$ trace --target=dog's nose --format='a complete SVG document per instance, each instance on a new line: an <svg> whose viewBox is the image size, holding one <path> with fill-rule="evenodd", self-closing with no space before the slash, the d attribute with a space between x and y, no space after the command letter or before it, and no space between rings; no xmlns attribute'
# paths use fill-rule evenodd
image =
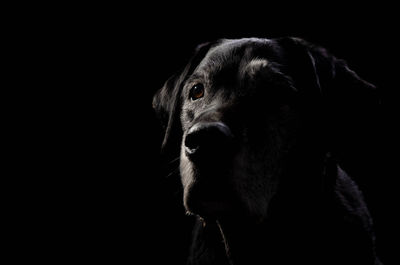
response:
<svg viewBox="0 0 400 265"><path fill-rule="evenodd" d="M233 135L229 127L225 124L221 122L199 122L192 126L189 130L184 141L186 154L192 159L201 156L211 156L223 153L227 151L230 147L230 144L233 138Z"/></svg>

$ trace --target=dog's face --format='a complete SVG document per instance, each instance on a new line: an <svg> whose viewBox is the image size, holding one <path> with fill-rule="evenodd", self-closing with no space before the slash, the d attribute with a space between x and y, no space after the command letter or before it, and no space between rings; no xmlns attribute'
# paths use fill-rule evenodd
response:
<svg viewBox="0 0 400 265"><path fill-rule="evenodd" d="M311 104L321 95L309 96L321 89L315 57L305 49L301 41L293 39L280 41L263 39L242 39L240 40L225 40L201 46L186 68L181 74L170 79L155 97L153 103L156 110L164 120L166 131L163 147L170 145L180 146L180 173L184 191L184 204L187 211L205 217L217 218L221 216L236 214L252 216L258 219L266 216L269 202L277 190L279 180L290 165L289 161L293 160L292 153L298 153L299 143L318 136L320 132L315 129L323 126L310 126L310 116L314 116ZM333 79L333 76L323 76L324 80Z"/></svg>
<svg viewBox="0 0 400 265"><path fill-rule="evenodd" d="M264 216L269 201L276 188L278 177L281 172L284 157L288 152L294 139L298 118L292 108L291 103L296 93L290 79L281 73L274 61L267 56L268 42L264 40L247 40L242 42L224 41L211 49L184 83L181 96L182 100L181 122L183 133L180 158L180 169L184 192L184 205L188 211L204 215L217 215L245 209L252 215Z"/></svg>

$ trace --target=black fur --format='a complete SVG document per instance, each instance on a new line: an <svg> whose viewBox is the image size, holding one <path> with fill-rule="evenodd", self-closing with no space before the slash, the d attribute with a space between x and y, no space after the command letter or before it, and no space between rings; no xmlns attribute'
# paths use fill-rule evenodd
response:
<svg viewBox="0 0 400 265"><path fill-rule="evenodd" d="M169 79L161 90L154 96L153 105L164 126L163 150L172 157L180 155L180 171L184 194L184 204L188 213L198 216L198 222L194 229L188 264L381 264L376 256L372 221L361 192L353 180L344 170L350 163L357 147L357 135L368 127L368 121L378 103L374 86L365 81L349 68L345 62L334 57L324 49L297 38L263 39L252 38L235 40L221 40L199 46L194 55L183 71ZM199 84L204 87L204 94L197 99L190 96L193 87ZM194 140L201 148L192 148Z"/></svg>

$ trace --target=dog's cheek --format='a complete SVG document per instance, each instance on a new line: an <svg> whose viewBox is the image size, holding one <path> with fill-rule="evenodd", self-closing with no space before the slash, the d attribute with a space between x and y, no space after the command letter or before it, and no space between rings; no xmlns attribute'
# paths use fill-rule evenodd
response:
<svg viewBox="0 0 400 265"><path fill-rule="evenodd" d="M271 180L273 179L270 174L269 170L266 167L265 163L260 163L259 159L255 157L255 156L244 151L235 159L234 180L234 185L236 192L240 197L243 204L249 214L257 219L261 219L265 217L268 209L268 205L273 193L275 185Z"/></svg>
<svg viewBox="0 0 400 265"><path fill-rule="evenodd" d="M269 202L276 192L278 184L279 178L282 172L282 162L285 152L285 144L286 140L279 126L270 119L261 130L259 124L254 127L250 127L251 131L248 131L244 137L243 145L234 163L235 166L234 173L235 186L248 212L253 216L259 219L266 217L268 210Z"/></svg>
<svg viewBox="0 0 400 265"><path fill-rule="evenodd" d="M194 177L192 164L191 164L184 151L184 148L181 148L180 163L180 168L181 182L183 187L184 195L183 199L185 208L188 209L187 205L187 200L189 192L194 182Z"/></svg>

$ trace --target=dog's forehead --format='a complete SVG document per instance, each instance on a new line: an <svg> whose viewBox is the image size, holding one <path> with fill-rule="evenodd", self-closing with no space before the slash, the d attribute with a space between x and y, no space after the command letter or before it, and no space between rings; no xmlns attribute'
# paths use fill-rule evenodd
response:
<svg viewBox="0 0 400 265"><path fill-rule="evenodd" d="M266 58L260 58L260 50L266 51L270 45L271 40L267 39L251 38L246 38L242 39L226 39L222 40L216 45L210 48L210 49L198 66L194 72L205 71L209 73L216 72L220 71L222 67L227 67L231 66L233 67L246 66L243 64L253 64L255 61L264 65L268 64Z"/></svg>
<svg viewBox="0 0 400 265"><path fill-rule="evenodd" d="M271 44L271 40L267 39L255 38L244 38L240 39L223 39L219 41L217 45L216 45L209 49L208 55L212 56L214 55L223 54L227 55L229 54L233 54L239 52L244 49L248 50L252 48L263 47L267 47L270 42Z"/></svg>

